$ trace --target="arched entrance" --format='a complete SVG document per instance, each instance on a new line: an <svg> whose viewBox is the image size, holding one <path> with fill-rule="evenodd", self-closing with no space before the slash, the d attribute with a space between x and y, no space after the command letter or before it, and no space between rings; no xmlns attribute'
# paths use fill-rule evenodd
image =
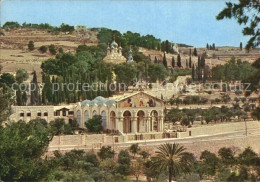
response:
<svg viewBox="0 0 260 182"><path fill-rule="evenodd" d="M77 111L76 120L77 122L79 127L81 127L81 111L79 110Z"/></svg>
<svg viewBox="0 0 260 182"><path fill-rule="evenodd" d="M114 111L111 111L110 114L110 121L111 125L110 123L111 129L112 129L116 130L116 115Z"/></svg>
<svg viewBox="0 0 260 182"><path fill-rule="evenodd" d="M107 112L103 111L101 113L102 125L104 131L106 128L106 113Z"/></svg>
<svg viewBox="0 0 260 182"><path fill-rule="evenodd" d="M151 131L158 131L159 127L158 129L159 126L159 123L158 112L155 110L154 109L151 113L150 127Z"/></svg>
<svg viewBox="0 0 260 182"><path fill-rule="evenodd" d="M130 111L125 111L123 114L123 132L126 133L130 133L132 132L132 128L131 115Z"/></svg>
<svg viewBox="0 0 260 182"><path fill-rule="evenodd" d="M140 110L139 112L138 110L137 117L137 132L146 132L146 122L144 117L145 115L144 111Z"/></svg>

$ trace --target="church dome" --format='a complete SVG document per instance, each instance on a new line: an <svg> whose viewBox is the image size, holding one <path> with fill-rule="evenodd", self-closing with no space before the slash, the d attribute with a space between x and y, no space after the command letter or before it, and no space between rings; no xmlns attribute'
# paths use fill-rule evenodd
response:
<svg viewBox="0 0 260 182"><path fill-rule="evenodd" d="M111 44L112 49L113 48L117 48L118 46L118 45L114 40Z"/></svg>

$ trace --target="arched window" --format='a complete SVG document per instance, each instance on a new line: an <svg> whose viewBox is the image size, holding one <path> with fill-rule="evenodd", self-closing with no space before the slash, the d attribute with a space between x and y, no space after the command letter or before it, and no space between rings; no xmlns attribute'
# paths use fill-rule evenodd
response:
<svg viewBox="0 0 260 182"><path fill-rule="evenodd" d="M80 110L77 111L76 120L78 124L78 126L81 126L81 114Z"/></svg>
<svg viewBox="0 0 260 182"><path fill-rule="evenodd" d="M144 119L145 114L144 111L140 110L139 112L138 110L137 117L137 132L145 132L146 131L146 127Z"/></svg>
<svg viewBox="0 0 260 182"><path fill-rule="evenodd" d="M97 111L95 109L92 113L92 117L96 115L97 115Z"/></svg>
<svg viewBox="0 0 260 182"><path fill-rule="evenodd" d="M106 129L106 112L104 111L101 112L102 123L103 129Z"/></svg>
<svg viewBox="0 0 260 182"><path fill-rule="evenodd" d="M116 115L114 111L111 111L110 114L110 118L111 126L112 128L110 129L116 129Z"/></svg>
<svg viewBox="0 0 260 182"><path fill-rule="evenodd" d="M89 119L89 112L86 110L84 113L84 122L87 123Z"/></svg>

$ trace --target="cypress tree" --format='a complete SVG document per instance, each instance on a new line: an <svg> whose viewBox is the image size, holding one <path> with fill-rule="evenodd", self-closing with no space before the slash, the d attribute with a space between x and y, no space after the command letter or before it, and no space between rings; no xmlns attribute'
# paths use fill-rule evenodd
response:
<svg viewBox="0 0 260 182"><path fill-rule="evenodd" d="M195 68L193 63L192 68L192 78L194 82L195 76Z"/></svg>
<svg viewBox="0 0 260 182"><path fill-rule="evenodd" d="M49 75L45 75L45 83L44 87L46 92L46 100L48 100L44 102L47 104L50 102L51 104L53 100L52 91L52 85L50 80L50 76Z"/></svg>
<svg viewBox="0 0 260 182"><path fill-rule="evenodd" d="M197 50L198 49L194 48L193 55L196 56L197 56Z"/></svg>
<svg viewBox="0 0 260 182"><path fill-rule="evenodd" d="M209 50L209 46L208 42L206 46L207 50Z"/></svg>
<svg viewBox="0 0 260 182"><path fill-rule="evenodd" d="M161 51L165 52L165 43L164 40L161 44Z"/></svg>
<svg viewBox="0 0 260 182"><path fill-rule="evenodd" d="M57 104L57 91L55 91L53 95L53 103L56 104ZM54 83L56 86L56 84L54 76L53 76L51 81L53 85Z"/></svg>
<svg viewBox="0 0 260 182"><path fill-rule="evenodd" d="M173 55L172 60L172 68L176 67L175 66L175 60Z"/></svg>
<svg viewBox="0 0 260 182"><path fill-rule="evenodd" d="M165 45L166 49L166 52L169 53L170 49L170 45L168 40L167 39L165 44L167 45Z"/></svg>
<svg viewBox="0 0 260 182"><path fill-rule="evenodd" d="M205 60L204 56L202 56L200 61L201 67L202 68L206 67L205 66Z"/></svg>
<svg viewBox="0 0 260 182"><path fill-rule="evenodd" d="M209 76L208 73L209 70L208 69L209 67L205 65L204 68L203 74L204 72L203 77L203 81L205 82Z"/></svg>
<svg viewBox="0 0 260 182"><path fill-rule="evenodd" d="M212 48L214 51L215 49L215 43L213 43Z"/></svg>
<svg viewBox="0 0 260 182"><path fill-rule="evenodd" d="M186 68L190 67L189 66L187 58L186 61Z"/></svg>
<svg viewBox="0 0 260 182"><path fill-rule="evenodd" d="M31 94L31 105L38 105L40 101L39 100L39 89L38 85L36 72L34 70L33 75L33 79L31 83L32 83L31 86L32 87L31 90L32 90L30 94Z"/></svg>
<svg viewBox="0 0 260 182"><path fill-rule="evenodd" d="M242 43L241 41L240 43L240 50L242 51L243 48Z"/></svg>
<svg viewBox="0 0 260 182"><path fill-rule="evenodd" d="M157 57L155 55L155 58L154 63L158 63Z"/></svg>
<svg viewBox="0 0 260 182"><path fill-rule="evenodd" d="M198 59L198 80L201 81L202 79L202 73L201 60L199 56Z"/></svg>
<svg viewBox="0 0 260 182"><path fill-rule="evenodd" d="M190 55L189 62L189 68L193 67L192 66L192 60Z"/></svg>
<svg viewBox="0 0 260 182"><path fill-rule="evenodd" d="M25 91L22 93L22 105L26 105L27 101L27 95Z"/></svg>
<svg viewBox="0 0 260 182"><path fill-rule="evenodd" d="M178 54L177 59L177 66L179 67L183 66L181 64L181 58L180 54Z"/></svg>
<svg viewBox="0 0 260 182"><path fill-rule="evenodd" d="M22 97L22 93L20 89L19 88L16 92L16 102L18 106L21 106L23 102Z"/></svg>
<svg viewBox="0 0 260 182"><path fill-rule="evenodd" d="M161 49L161 43L158 43L157 48L158 51L162 50Z"/></svg>
<svg viewBox="0 0 260 182"><path fill-rule="evenodd" d="M165 53L164 52L163 63L164 65L167 70L167 61Z"/></svg>

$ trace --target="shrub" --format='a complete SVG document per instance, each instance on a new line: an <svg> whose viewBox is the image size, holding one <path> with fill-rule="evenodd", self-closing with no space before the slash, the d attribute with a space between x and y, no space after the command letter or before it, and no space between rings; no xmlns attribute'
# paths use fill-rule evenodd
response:
<svg viewBox="0 0 260 182"><path fill-rule="evenodd" d="M91 120L90 118L86 124L85 122L85 125L90 132L99 132L103 130L102 123L102 119L100 115L95 115Z"/></svg>
<svg viewBox="0 0 260 182"><path fill-rule="evenodd" d="M34 42L33 41L29 41L28 45L28 49L31 51L34 50Z"/></svg>
<svg viewBox="0 0 260 182"><path fill-rule="evenodd" d="M41 48L40 46L38 50L42 53L48 52L47 51L48 48L45 46L41 46Z"/></svg>
<svg viewBox="0 0 260 182"><path fill-rule="evenodd" d="M112 150L111 146L107 146L106 148L106 146L102 146L102 147L98 153L97 153L99 157L99 158L104 160L105 159L113 158L115 153L114 150Z"/></svg>
<svg viewBox="0 0 260 182"><path fill-rule="evenodd" d="M57 52L55 47L52 43L49 47L49 52L53 55L55 55Z"/></svg>

